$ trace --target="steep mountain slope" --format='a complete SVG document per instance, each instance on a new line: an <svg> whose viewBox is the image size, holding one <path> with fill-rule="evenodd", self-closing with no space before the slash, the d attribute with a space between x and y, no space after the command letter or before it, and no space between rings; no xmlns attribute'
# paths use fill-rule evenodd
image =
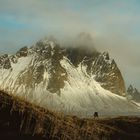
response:
<svg viewBox="0 0 140 140"><path fill-rule="evenodd" d="M73 59L77 61L77 62L72 61L72 57L69 55L74 53L68 49L62 48L57 44L51 41L43 40L38 42L30 48L25 47L21 49L14 55L5 55L1 56L0 63L0 89L9 93L19 96L28 101L33 102L43 107L47 107L53 110L64 112L66 114L70 114L82 116L92 116L95 111L99 111L101 115L114 115L118 114L122 115L131 114L137 114L140 107L134 103L130 102L125 98L120 96L119 95L122 95L125 90L125 88L121 74L114 61L109 59L109 57L107 54L93 53L84 55L84 53L81 55L77 54L78 59ZM114 92L120 94L118 95L112 93L104 88L108 89ZM91 60L88 59L91 58Z"/></svg>
<svg viewBox="0 0 140 140"><path fill-rule="evenodd" d="M110 59L108 52L100 53L97 51L92 51L91 49L89 50L85 47L84 47L79 46L75 48L71 48L67 49L67 56L71 61L73 65L77 67L80 63L86 67L86 72L87 70L88 75L93 76L93 75L95 76L95 80L99 82L103 88L104 88L111 91L111 92L115 93L119 95L124 95L126 90L124 80L120 71L117 65L113 59Z"/></svg>

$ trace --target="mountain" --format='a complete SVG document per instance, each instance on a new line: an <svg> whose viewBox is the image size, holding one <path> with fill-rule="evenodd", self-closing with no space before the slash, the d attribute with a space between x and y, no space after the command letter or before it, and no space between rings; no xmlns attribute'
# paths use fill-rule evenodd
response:
<svg viewBox="0 0 140 140"><path fill-rule="evenodd" d="M124 95L125 89L124 81L122 77L121 73L116 64L114 60L110 59L108 53L101 53L95 50L91 50L85 49L86 47L81 46L73 48L67 47L60 47L60 45L54 41L49 40L45 39L39 41L34 45L29 48L25 46L19 50L15 55L9 55L5 54L0 57L0 90L4 91L12 95L17 96L27 101L35 103L39 106L62 112L66 114L69 114L81 116L92 116L95 111L100 112L100 115L116 115L136 114L140 111L140 107L134 102L129 101L124 97L119 95Z"/></svg>
<svg viewBox="0 0 140 140"><path fill-rule="evenodd" d="M127 97L131 100L133 100L137 102L140 102L140 92L135 88L131 85L130 85L127 90Z"/></svg>

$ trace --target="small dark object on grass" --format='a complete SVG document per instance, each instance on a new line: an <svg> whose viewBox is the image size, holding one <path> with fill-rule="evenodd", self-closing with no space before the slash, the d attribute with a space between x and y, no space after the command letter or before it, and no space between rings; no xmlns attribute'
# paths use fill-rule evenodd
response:
<svg viewBox="0 0 140 140"><path fill-rule="evenodd" d="M99 116L98 117L98 112L94 112L94 118L98 118Z"/></svg>

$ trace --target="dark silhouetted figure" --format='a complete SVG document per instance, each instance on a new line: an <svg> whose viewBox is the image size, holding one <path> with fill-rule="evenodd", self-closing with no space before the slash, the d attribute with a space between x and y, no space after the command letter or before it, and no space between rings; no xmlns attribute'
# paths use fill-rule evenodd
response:
<svg viewBox="0 0 140 140"><path fill-rule="evenodd" d="M94 118L98 118L99 116L98 117L98 112L94 112Z"/></svg>

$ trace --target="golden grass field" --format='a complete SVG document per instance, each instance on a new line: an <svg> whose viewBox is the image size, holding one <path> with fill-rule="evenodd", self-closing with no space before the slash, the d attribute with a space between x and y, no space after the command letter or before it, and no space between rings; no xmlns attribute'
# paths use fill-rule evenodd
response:
<svg viewBox="0 0 140 140"><path fill-rule="evenodd" d="M60 113L55 112L45 109L16 97L9 95L1 91L0 94L0 140L12 140L10 139L19 140L56 140L140 140L140 117L131 117L125 116L127 117L107 118L100 118L96 119L92 118L79 118L75 116L66 116Z"/></svg>

